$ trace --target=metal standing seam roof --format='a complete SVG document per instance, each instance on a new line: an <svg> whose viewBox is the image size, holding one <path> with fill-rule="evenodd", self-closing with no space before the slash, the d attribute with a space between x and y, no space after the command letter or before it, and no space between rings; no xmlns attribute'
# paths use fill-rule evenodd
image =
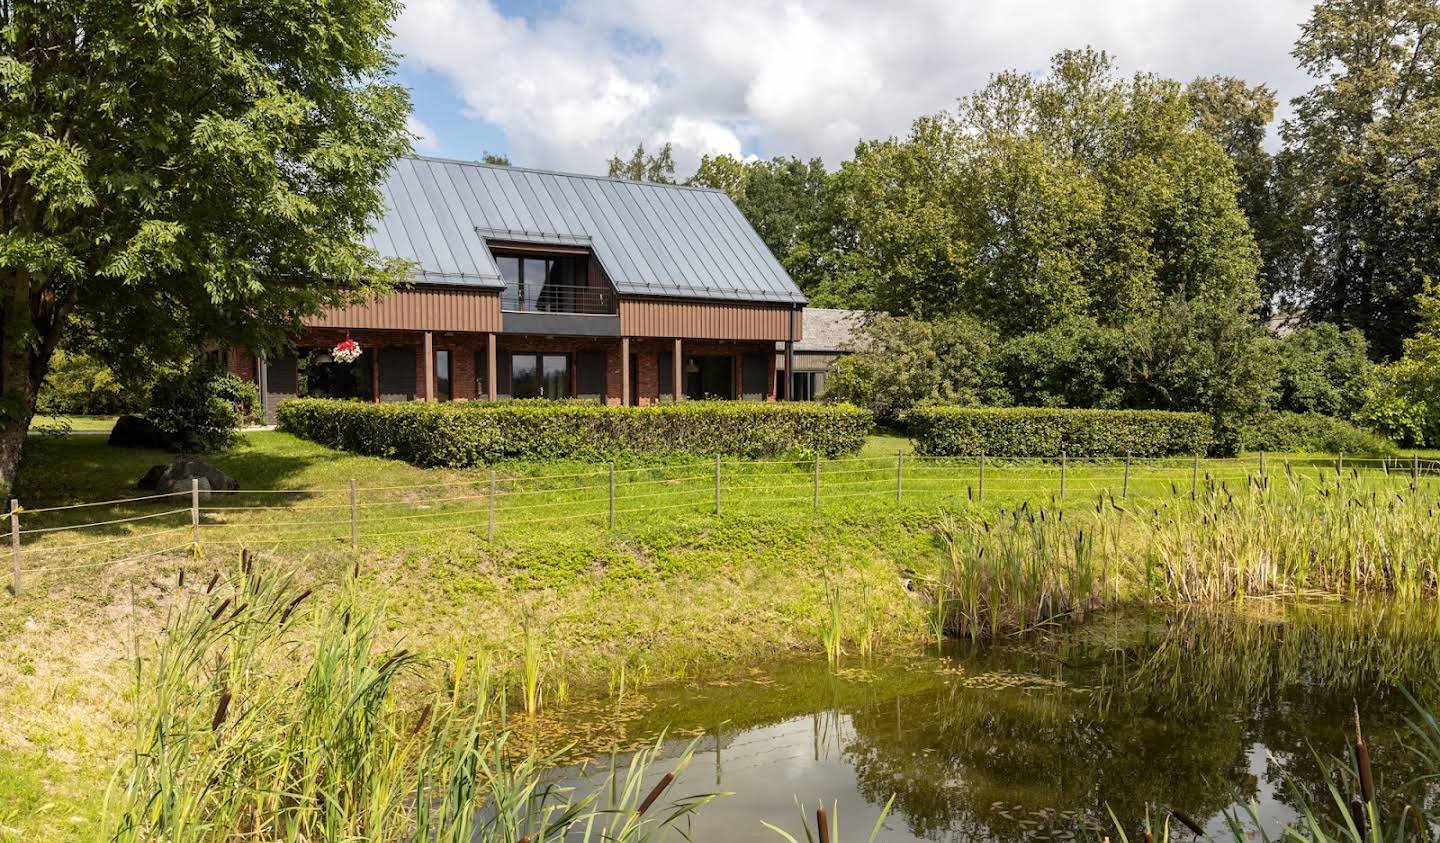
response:
<svg viewBox="0 0 1440 843"><path fill-rule="evenodd" d="M619 295L804 305L806 299L732 201L721 191L415 156L399 159L382 187L385 210L367 241L382 255L417 263L416 283L501 289L504 285L486 240L589 247Z"/></svg>

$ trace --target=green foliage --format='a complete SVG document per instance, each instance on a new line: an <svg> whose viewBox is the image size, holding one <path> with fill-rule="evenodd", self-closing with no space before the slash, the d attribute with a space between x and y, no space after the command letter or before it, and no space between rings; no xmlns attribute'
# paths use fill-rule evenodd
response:
<svg viewBox="0 0 1440 843"><path fill-rule="evenodd" d="M187 453L202 453L222 450L232 445L240 426L254 415L259 406L259 395L255 386L229 373L207 365L198 365L191 368L169 372L159 378L153 390L145 416L156 425L166 437L171 449Z"/></svg>
<svg viewBox="0 0 1440 843"><path fill-rule="evenodd" d="M1316 4L1293 52L1302 69L1318 80L1315 87L1295 101L1295 113L1281 129L1297 190L1292 214L1305 224L1296 268L1298 286L1308 294L1310 316L1363 330L1375 355L1393 360L1419 321L1413 302L1428 280L1440 277L1440 255L1434 244L1440 225L1440 60L1440 7L1430 0L1360 3L1349 0L1325 0Z"/></svg>
<svg viewBox="0 0 1440 843"><path fill-rule="evenodd" d="M1379 369L1378 382L1358 416L1362 422L1404 444L1418 446L1440 442L1440 289L1428 284L1415 299L1415 310L1420 315L1416 332L1403 342L1403 355L1396 361Z"/></svg>
<svg viewBox="0 0 1440 843"><path fill-rule="evenodd" d="M1111 409L1124 407L1127 396L1124 362L1131 346L1124 330L1103 327L1088 318L1070 319L1043 330L1015 337L1000 346L998 363L1006 390L1017 405L1027 406Z"/></svg>
<svg viewBox="0 0 1440 843"><path fill-rule="evenodd" d="M1376 388L1376 367L1368 357L1368 345L1363 334L1356 329L1342 330L1330 323L1322 322L1300 328L1279 340L1275 361L1278 372L1277 409L1299 413L1315 413L1345 419L1353 418Z"/></svg>
<svg viewBox="0 0 1440 843"><path fill-rule="evenodd" d="M635 181L646 181L665 184L674 184L675 166L672 151L672 143L666 142L657 153L648 154L643 144L638 144L628 161L615 154L608 160L608 175L612 178L620 178Z"/></svg>
<svg viewBox="0 0 1440 843"><path fill-rule="evenodd" d="M1211 444L1211 420L1203 414L1151 411L1001 408L920 407L904 415L918 453L930 456L972 456L1057 457L1063 454L1075 458L1131 455L1138 457L1203 454Z"/></svg>
<svg viewBox="0 0 1440 843"><path fill-rule="evenodd" d="M1258 250L1236 198L1239 187L1231 161L1212 137L1196 128L1190 102L1178 83L1149 75L1121 78L1105 53L1082 51L1057 54L1048 77L1006 71L952 112L918 119L907 138L864 142L836 176L842 210L857 233L855 258L864 281L854 305L899 314L974 314L1010 333L1042 328L1075 316L1088 316L1103 325L1118 325L1152 312L1170 296L1231 301L1248 308L1257 305Z"/></svg>
<svg viewBox="0 0 1440 843"><path fill-rule="evenodd" d="M137 412L142 409L148 390L129 386L121 382L110 368L94 357L83 353L72 353L61 350L54 355L50 372L37 397L36 406L37 412L47 415L114 415Z"/></svg>
<svg viewBox="0 0 1440 843"><path fill-rule="evenodd" d="M495 404L478 402L373 404L315 399L299 399L283 402L278 410L281 427L304 438L355 453L401 459L418 465L468 467L515 459L561 459L600 460L643 455L725 455L752 459L807 452L834 457L859 451L874 421L871 412L845 404L738 402L690 402L642 407L612 407L589 402L517 401Z"/></svg>
<svg viewBox="0 0 1440 843"><path fill-rule="evenodd" d="M408 150L406 90L394 81L389 26L399 8L393 0L275 1L226 0L189 6L166 2L121 7L97 0L55 2L0 4L0 303L4 328L0 356L10 429L28 424L30 407L60 341L92 351L121 374L159 362L183 360L205 341L254 347L275 344L306 315L389 287L401 270L364 244L364 233L383 206L378 185L397 156ZM0 456L0 481L9 481L18 454Z"/></svg>
<svg viewBox="0 0 1440 843"><path fill-rule="evenodd" d="M1264 414L1246 422L1240 433L1240 444L1244 450L1274 452L1304 452L1370 454L1386 454L1395 452L1395 446L1390 440L1341 419L1314 413L1273 412Z"/></svg>
<svg viewBox="0 0 1440 843"><path fill-rule="evenodd" d="M827 383L825 395L870 408L882 418L893 419L911 407L929 403L969 405L1007 402L994 361L997 339L993 332L978 321L964 316L928 321L913 318L877 316L867 323L861 350L840 359Z"/></svg>

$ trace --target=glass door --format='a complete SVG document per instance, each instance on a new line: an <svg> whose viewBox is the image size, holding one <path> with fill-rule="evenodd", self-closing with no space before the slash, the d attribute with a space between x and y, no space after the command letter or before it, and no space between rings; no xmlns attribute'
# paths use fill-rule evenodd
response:
<svg viewBox="0 0 1440 843"><path fill-rule="evenodd" d="M537 355L516 353L511 355L511 394L513 398L518 399L535 398L540 397L539 363Z"/></svg>
<svg viewBox="0 0 1440 843"><path fill-rule="evenodd" d="M569 356L565 354L546 354L542 356L541 373L541 397L553 399L562 399L570 397Z"/></svg>
<svg viewBox="0 0 1440 843"><path fill-rule="evenodd" d="M569 354L557 354L515 353L511 355L512 397L517 399L530 398L564 399L570 397L570 387Z"/></svg>

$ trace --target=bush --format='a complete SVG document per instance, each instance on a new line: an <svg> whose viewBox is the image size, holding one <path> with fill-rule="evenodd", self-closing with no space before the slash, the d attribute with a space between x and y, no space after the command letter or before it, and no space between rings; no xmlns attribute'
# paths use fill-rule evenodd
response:
<svg viewBox="0 0 1440 843"><path fill-rule="evenodd" d="M1273 412L1260 416L1246 424L1241 433L1242 446L1249 451L1386 454L1395 451L1395 446L1390 440L1340 419L1313 413Z"/></svg>
<svg viewBox="0 0 1440 843"><path fill-rule="evenodd" d="M146 391L143 386L137 389L123 384L109 367L90 355L57 350L54 356L50 371L37 396L36 411L42 415L116 415L135 412L142 408Z"/></svg>
<svg viewBox="0 0 1440 843"><path fill-rule="evenodd" d="M227 372L208 366L197 366L163 375L155 385L145 417L154 423L167 440L169 449L189 453L221 450L232 444L240 425L252 417L260 402L256 387Z"/></svg>
<svg viewBox="0 0 1440 843"><path fill-rule="evenodd" d="M1124 456L1149 457L1204 453L1211 442L1212 421L1204 414L1149 411L1030 408L986 408L928 407L914 409L904 417L918 453L933 456L966 456L973 455L1057 457L1063 453L1072 457Z"/></svg>
<svg viewBox="0 0 1440 843"><path fill-rule="evenodd" d="M747 458L763 458L798 452L834 457L859 451L874 422L871 412L846 404L735 402L691 402L643 407L614 407L588 402L532 401L374 404L317 399L296 399L283 402L277 410L281 427L301 437L355 453L399 459L425 466L469 467L510 459L563 459L602 460L641 455L723 455Z"/></svg>
<svg viewBox="0 0 1440 843"><path fill-rule="evenodd" d="M1125 359L1129 352L1129 340L1122 329L1102 327L1086 317L1066 321L1046 329L1012 338L1001 346L998 363L1008 393L1017 405L1035 407L1075 407L1110 409L1123 407L1126 397Z"/></svg>
<svg viewBox="0 0 1440 843"><path fill-rule="evenodd" d="M1298 413L1315 413L1346 419L1354 418L1377 384L1376 366L1368 358L1368 345L1363 333L1356 329L1341 331L1335 324L1321 322L1298 329L1278 342L1277 368L1279 376L1277 410Z"/></svg>

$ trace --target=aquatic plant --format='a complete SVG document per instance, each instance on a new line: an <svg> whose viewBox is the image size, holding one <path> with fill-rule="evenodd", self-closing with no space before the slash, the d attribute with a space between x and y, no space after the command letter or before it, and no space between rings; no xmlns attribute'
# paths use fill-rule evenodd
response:
<svg viewBox="0 0 1440 843"><path fill-rule="evenodd" d="M823 618L820 633L822 645L830 668L837 667L843 652L843 618L840 585L828 582L824 586L826 604L828 612Z"/></svg>

